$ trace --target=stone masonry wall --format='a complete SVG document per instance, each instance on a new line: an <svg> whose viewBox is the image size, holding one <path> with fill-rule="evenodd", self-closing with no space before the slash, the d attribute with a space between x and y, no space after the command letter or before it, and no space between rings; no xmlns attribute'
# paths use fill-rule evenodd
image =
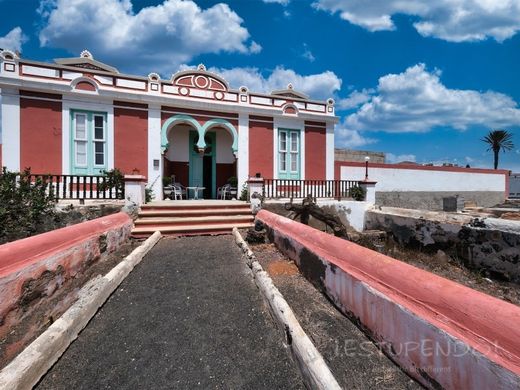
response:
<svg viewBox="0 0 520 390"><path fill-rule="evenodd" d="M504 202L504 192L482 191L475 191L467 192L461 191L457 192L449 191L438 191L434 192L428 191L396 191L388 192L376 191L376 204L382 206L437 211L443 211L443 198L458 196L463 197L465 201L472 202L481 207L491 207Z"/></svg>
<svg viewBox="0 0 520 390"><path fill-rule="evenodd" d="M384 208L380 210L371 210L367 212L366 229L385 231L393 237L395 241L404 246L433 251L440 249L463 263L469 268L478 270L493 277L520 283L520 221L511 221L494 218L477 219L467 215L459 214L429 212L391 208Z"/></svg>
<svg viewBox="0 0 520 390"><path fill-rule="evenodd" d="M126 213L118 213L9 243L0 246L0 289L2 296L0 303L0 339L4 337L11 327L19 323L24 316L30 311L33 306L50 297L93 263L115 251L128 241L133 222Z"/></svg>

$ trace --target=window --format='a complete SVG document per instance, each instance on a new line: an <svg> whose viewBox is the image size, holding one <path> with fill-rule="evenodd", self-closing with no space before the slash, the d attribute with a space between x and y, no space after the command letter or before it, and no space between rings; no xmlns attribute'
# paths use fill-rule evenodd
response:
<svg viewBox="0 0 520 390"><path fill-rule="evenodd" d="M279 178L284 179L300 179L300 157L299 153L300 145L300 132L293 130L284 130L280 129L278 133L278 166Z"/></svg>
<svg viewBox="0 0 520 390"><path fill-rule="evenodd" d="M282 173L287 171L287 132L285 131L280 131L279 134L279 169Z"/></svg>
<svg viewBox="0 0 520 390"><path fill-rule="evenodd" d="M75 119L75 156L75 162L76 166L85 167L87 166L87 132L86 123L87 119L85 114L76 114Z"/></svg>
<svg viewBox="0 0 520 390"><path fill-rule="evenodd" d="M299 160L298 156L299 150L299 132L291 132L291 147L290 149L291 173L298 173L298 166Z"/></svg>
<svg viewBox="0 0 520 390"><path fill-rule="evenodd" d="M106 169L106 162L107 158L106 153L107 149L106 144L106 137L107 133L106 126L106 114L80 111L72 111L71 118L72 116L72 174L97 174Z"/></svg>

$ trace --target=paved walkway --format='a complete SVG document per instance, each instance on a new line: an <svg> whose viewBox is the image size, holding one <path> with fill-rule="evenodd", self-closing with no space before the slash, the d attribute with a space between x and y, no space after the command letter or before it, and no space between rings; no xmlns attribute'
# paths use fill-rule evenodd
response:
<svg viewBox="0 0 520 390"><path fill-rule="evenodd" d="M115 389L230 388L301 389L303 385L295 365L282 345L281 334L272 320L231 236L171 239L167 238L160 241L120 286L62 357L38 385L37 389L92 389L111 388Z"/></svg>

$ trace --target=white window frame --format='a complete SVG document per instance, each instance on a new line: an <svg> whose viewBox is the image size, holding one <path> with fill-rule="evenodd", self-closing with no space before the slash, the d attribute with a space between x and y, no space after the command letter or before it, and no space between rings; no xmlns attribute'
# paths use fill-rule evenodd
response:
<svg viewBox="0 0 520 390"><path fill-rule="evenodd" d="M75 112L74 115L73 131L74 141L74 160L75 166L83 168L87 168L88 166L89 153L88 152L89 145L88 136L88 117L87 113L81 112ZM78 144L81 143L85 145L85 164L78 163ZM83 131L84 131L85 138L80 138L77 136L78 132L78 116L84 116L84 127Z"/></svg>
<svg viewBox="0 0 520 390"><path fill-rule="evenodd" d="M289 139L288 134L289 132L286 130L280 130L278 133L278 170L281 172L287 172L288 164L288 147L287 149ZM285 147L286 148L282 149L282 134L284 135L285 139ZM282 154L284 157L285 169L282 169Z"/></svg>
<svg viewBox="0 0 520 390"><path fill-rule="evenodd" d="M300 145L299 147L300 141L300 132L298 131L290 131L290 136L289 138L290 142L290 146L288 152L291 156L289 169L291 173L299 173L300 155ZM296 150L293 150L293 142L294 138L292 137L295 137L296 141ZM296 162L296 168L294 171L292 168L293 161ZM294 158L294 155L296 155L296 158Z"/></svg>
<svg viewBox="0 0 520 390"><path fill-rule="evenodd" d="M97 168L102 168L106 167L107 163L107 152L106 154L107 148L106 144L107 136L107 130L106 115L97 113L93 113L92 116L92 158L93 166ZM96 155L97 157L96 144L101 142L103 145L103 164L96 164ZM100 139L96 138L96 117L102 118L103 130L103 137Z"/></svg>

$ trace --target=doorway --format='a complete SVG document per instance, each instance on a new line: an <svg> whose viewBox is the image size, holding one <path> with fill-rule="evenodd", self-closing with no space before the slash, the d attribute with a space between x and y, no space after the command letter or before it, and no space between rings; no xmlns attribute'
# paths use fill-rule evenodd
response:
<svg viewBox="0 0 520 390"><path fill-rule="evenodd" d="M206 188L203 191L203 198L207 199L216 198L216 132L207 132L204 137L206 145L204 152L202 153L198 152L197 144L199 140L199 134L195 131L190 131L189 144L189 186L192 187L197 186Z"/></svg>

